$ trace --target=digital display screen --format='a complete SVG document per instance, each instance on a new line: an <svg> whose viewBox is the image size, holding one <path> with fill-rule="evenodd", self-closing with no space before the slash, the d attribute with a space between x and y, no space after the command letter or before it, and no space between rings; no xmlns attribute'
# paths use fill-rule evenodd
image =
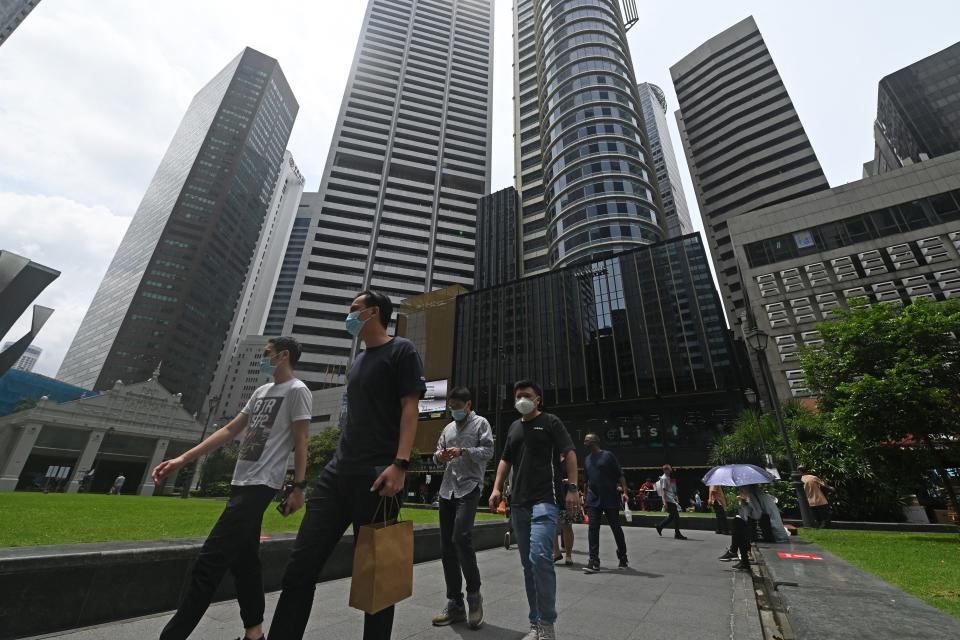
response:
<svg viewBox="0 0 960 640"><path fill-rule="evenodd" d="M419 402L419 419L423 420L441 418L445 416L447 405L447 394L448 380L427 381L425 395Z"/></svg>

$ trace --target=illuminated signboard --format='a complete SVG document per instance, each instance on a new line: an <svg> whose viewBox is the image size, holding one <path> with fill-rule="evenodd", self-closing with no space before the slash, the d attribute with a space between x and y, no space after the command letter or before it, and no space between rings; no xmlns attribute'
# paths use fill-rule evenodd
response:
<svg viewBox="0 0 960 640"><path fill-rule="evenodd" d="M419 419L422 420L441 418L445 416L447 403L447 392L448 380L426 381L426 391L424 396L419 402Z"/></svg>

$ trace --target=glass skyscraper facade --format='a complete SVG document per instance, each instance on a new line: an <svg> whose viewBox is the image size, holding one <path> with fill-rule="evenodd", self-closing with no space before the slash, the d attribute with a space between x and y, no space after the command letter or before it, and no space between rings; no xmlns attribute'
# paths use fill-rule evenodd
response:
<svg viewBox="0 0 960 640"><path fill-rule="evenodd" d="M510 421L515 417L509 397L512 382L529 377L542 384L546 409L561 416L572 430L618 429L615 439L635 453L673 447L688 452L674 461L706 463L706 442L729 424L739 404L741 381L730 338L722 318L722 308L710 274L708 259L699 235L689 235L462 295L458 299L454 371L455 384L468 386L474 393L476 411L493 419L499 409Z"/></svg>
<svg viewBox="0 0 960 640"><path fill-rule="evenodd" d="M514 5L515 35L514 67L516 76L515 123L517 188L521 199L523 275L528 275L657 241L665 237L656 182L651 166L634 71L627 43L623 4L616 0L517 0Z"/></svg>
<svg viewBox="0 0 960 640"><path fill-rule="evenodd" d="M960 42L885 77L879 83L877 115L875 133L877 140L873 174L879 174L909 164L960 150Z"/></svg>
<svg viewBox="0 0 960 640"><path fill-rule="evenodd" d="M675 238L692 232L693 228L683 188L679 170L666 119L667 109L666 98L661 88L651 83L642 83L638 87L646 130L650 146L652 163L657 176L662 205L663 216L666 224L668 237Z"/></svg>
<svg viewBox="0 0 960 640"><path fill-rule="evenodd" d="M315 206L284 332L295 336L304 347L297 373L312 390L345 385L347 369L357 345L344 328L344 318L355 295L368 287L381 291L397 303L416 295L453 285L473 287L477 199L489 192L493 41L493 0L369 0Z"/></svg>
<svg viewBox="0 0 960 640"><path fill-rule="evenodd" d="M160 381L170 391L183 393L183 406L197 412L210 384L268 210L298 106L277 61L248 47L213 78L194 98L156 172L65 357L57 378L76 385L97 390L111 388L115 380L145 381L162 361Z"/></svg>
<svg viewBox="0 0 960 640"><path fill-rule="evenodd" d="M489 287L513 280L520 276L519 265L518 224L519 218L518 195L515 188L509 187L479 199L477 209L477 218L475 284L477 288Z"/></svg>

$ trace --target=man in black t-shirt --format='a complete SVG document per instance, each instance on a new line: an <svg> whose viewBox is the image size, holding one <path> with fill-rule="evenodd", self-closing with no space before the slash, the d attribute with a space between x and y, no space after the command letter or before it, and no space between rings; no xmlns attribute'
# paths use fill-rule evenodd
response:
<svg viewBox="0 0 960 640"><path fill-rule="evenodd" d="M509 427L489 504L494 511L500 500L504 481L512 466L511 494L511 522L522 562L529 609L530 632L522 640L551 640L555 639L556 604L556 578L553 559L553 543L562 507L573 513L581 508L577 482L577 460L572 441L563 423L554 415L542 412L542 390L534 381L522 380L514 384L515 406L522 417ZM566 455L564 469L558 464L562 455Z"/></svg>
<svg viewBox="0 0 960 640"><path fill-rule="evenodd" d="M307 504L307 509L282 581L282 590L270 631L270 640L302 639L313 602L316 582L325 563L350 524L355 529L372 521L382 496L394 497L402 490L416 432L420 400L426 392L422 361L412 343L401 337L390 337L386 330L394 307L386 295L368 290L360 294L353 302L345 322L347 332L365 342L366 349L357 356L348 374L347 387L347 419L334 457L322 472ZM391 635L394 611L392 606L375 614L365 614L364 635L365 640L387 640ZM396 518L396 509L391 499L385 519Z"/></svg>

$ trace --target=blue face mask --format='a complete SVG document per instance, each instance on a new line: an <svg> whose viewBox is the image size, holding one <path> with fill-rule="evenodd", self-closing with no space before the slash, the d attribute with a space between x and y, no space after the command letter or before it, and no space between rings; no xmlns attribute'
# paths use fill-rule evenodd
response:
<svg viewBox="0 0 960 640"><path fill-rule="evenodd" d="M360 313L366 309L363 310L355 311L348 314L345 320L345 328L352 337L356 337L358 335L366 321L359 318Z"/></svg>
<svg viewBox="0 0 960 640"><path fill-rule="evenodd" d="M272 358L268 356L263 356L260 361L260 365L259 366L261 373L265 374L269 376L273 376L278 365L272 363Z"/></svg>
<svg viewBox="0 0 960 640"><path fill-rule="evenodd" d="M454 420L459 422L463 420L467 417L468 413L465 409L451 409L451 413Z"/></svg>

